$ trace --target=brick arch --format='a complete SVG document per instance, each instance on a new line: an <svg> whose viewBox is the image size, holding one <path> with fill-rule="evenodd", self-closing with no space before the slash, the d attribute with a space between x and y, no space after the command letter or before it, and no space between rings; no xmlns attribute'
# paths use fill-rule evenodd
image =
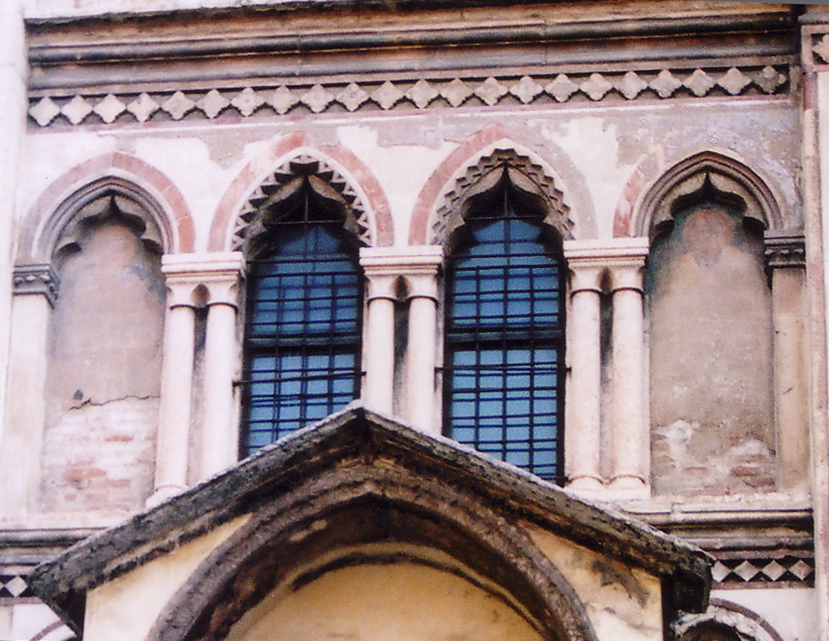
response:
<svg viewBox="0 0 829 641"><path fill-rule="evenodd" d="M651 236L656 227L672 218L672 206L676 202L699 190L707 180L716 191L739 198L744 204L742 215L755 220L762 224L765 229L783 230L784 224L778 201L768 183L741 160L712 150L706 150L690 156L678 162L664 172L645 189L644 172L653 165L646 160L638 166L628 183L625 194L630 187L631 196L638 192L637 204L629 212L623 207L617 210L614 225L614 235L623 235L626 227L630 236Z"/></svg>
<svg viewBox="0 0 829 641"><path fill-rule="evenodd" d="M624 187L613 217L613 237L620 238L636 236L633 223L636 210L636 205L640 196L647 185L647 176L655 171L656 163L653 156L647 156L636 165Z"/></svg>
<svg viewBox="0 0 829 641"><path fill-rule="evenodd" d="M215 212L208 239L208 251L225 251L233 249L239 226L246 224L242 217L258 189L273 177L274 172L294 158L304 154L311 156L324 163L328 162L347 184L343 187L353 192L355 188L359 188L370 237L367 244L375 246L389 246L393 244L394 231L390 207L380 184L369 168L354 154L340 145L313 147L309 145L306 134L300 131L281 138L245 165L222 196Z"/></svg>
<svg viewBox="0 0 829 641"><path fill-rule="evenodd" d="M561 573L525 533L499 516L496 507L465 489L400 468L388 469L367 463L347 470L325 470L294 489L288 495L257 509L255 517L205 559L167 605L148 636L148 641L218 641L226 636L236 622L279 587L303 585L331 569L372 562L364 542L386 543L424 550L422 560L435 566L436 556L429 549L450 558L443 569L479 585L484 581L496 596L515 609L548 641L597 641L582 601Z"/></svg>
<svg viewBox="0 0 829 641"><path fill-rule="evenodd" d="M122 152L112 152L86 161L69 170L50 184L37 199L22 221L17 263L48 262L62 225L70 219L74 211L107 190L124 195L138 202L154 219L162 235L162 249L167 253L188 253L194 251L195 227L191 213L183 196L173 182L164 173L136 157Z"/></svg>
<svg viewBox="0 0 829 641"><path fill-rule="evenodd" d="M563 238L571 238L574 224L570 217L570 208L565 202L559 179L553 179L550 172L524 152L515 151L529 146L515 143L502 125L494 124L481 130L466 140L445 159L427 181L416 200L409 232L409 244L426 244L443 242L452 214L458 212L465 197L492 170L503 165L526 176L544 198L548 206L548 221L556 227Z"/></svg>

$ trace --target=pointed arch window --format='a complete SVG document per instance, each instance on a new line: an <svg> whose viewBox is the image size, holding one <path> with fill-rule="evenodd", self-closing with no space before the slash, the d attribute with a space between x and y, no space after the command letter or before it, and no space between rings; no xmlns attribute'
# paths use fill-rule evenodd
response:
<svg viewBox="0 0 829 641"><path fill-rule="evenodd" d="M362 278L356 258L356 245L344 228L344 220L337 203L322 195L313 187L314 176L302 176L290 185L292 193L263 218L263 232L256 236L249 251L246 324L244 345L243 420L242 456L246 456L290 432L342 408L359 395L361 343Z"/></svg>
<svg viewBox="0 0 829 641"><path fill-rule="evenodd" d="M543 223L543 214L512 187L505 171L499 185L472 206L447 264L445 351L445 424L451 437L496 457L522 467L543 478L555 481L562 472L562 435L564 360L564 267L560 242Z"/></svg>

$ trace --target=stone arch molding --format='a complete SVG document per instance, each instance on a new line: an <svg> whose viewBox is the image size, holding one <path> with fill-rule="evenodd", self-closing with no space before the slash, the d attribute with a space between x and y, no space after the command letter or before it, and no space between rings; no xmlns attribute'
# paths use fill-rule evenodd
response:
<svg viewBox="0 0 829 641"><path fill-rule="evenodd" d="M347 178L328 161L317 157L307 151L303 151L284 162L267 176L251 193L236 219L231 244L232 251L247 251L252 241L265 231L265 225L271 213L271 209L295 190L298 181L307 181L311 189L338 209L343 218L345 228L355 236L361 244L368 246L372 244L372 233L370 217L363 200Z"/></svg>
<svg viewBox="0 0 829 641"><path fill-rule="evenodd" d="M672 221L678 204L692 200L696 194L707 192L716 194L718 198L736 206L743 217L755 220L766 230L782 230L784 225L778 202L768 185L759 175L739 160L713 151L703 151L677 163L662 175L644 195L638 208L638 215L635 219L634 230L637 236L653 236L668 222Z"/></svg>
<svg viewBox="0 0 829 641"><path fill-rule="evenodd" d="M505 174L514 187L536 202L545 215L545 222L557 230L562 239L572 239L574 224L570 216L570 207L565 201L564 192L541 164L510 148L499 148L490 154L482 157L475 163L468 166L464 174L457 179L453 187L437 210L432 227L432 244L445 245L455 231L462 226L471 200L494 187Z"/></svg>
<svg viewBox="0 0 829 641"><path fill-rule="evenodd" d="M672 626L677 638L682 639L684 635L709 627L718 627L727 630L735 635L741 641L783 641L779 634L765 621L753 612L740 606L718 599L712 599L707 612L682 616Z"/></svg>
<svg viewBox="0 0 829 641"><path fill-rule="evenodd" d="M39 230L29 251L30 255L21 257L27 262L49 262L62 249L75 242L85 226L112 213L113 208L136 229L140 239L157 254L169 251L173 233L164 210L155 199L131 181L117 176L105 176L89 183L77 190L61 202L53 214L46 219Z"/></svg>
<svg viewBox="0 0 829 641"><path fill-rule="evenodd" d="M562 574L526 535L468 491L403 470L368 464L352 470L327 471L279 498L257 508L253 518L203 561L163 610L147 641L217 641L224 639L238 621L277 589L292 591L333 569L370 563L419 563L446 570L467 580L508 604L547 640L554 641L598 641L582 602Z"/></svg>

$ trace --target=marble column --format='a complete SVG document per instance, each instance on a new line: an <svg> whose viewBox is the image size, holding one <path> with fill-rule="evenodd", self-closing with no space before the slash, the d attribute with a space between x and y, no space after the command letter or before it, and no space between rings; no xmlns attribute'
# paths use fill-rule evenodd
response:
<svg viewBox="0 0 829 641"><path fill-rule="evenodd" d="M195 329L195 315L194 284L187 273L182 276L173 266L163 263L161 267L167 279L167 312L165 320L163 358L154 493L146 503L150 506L155 505L187 488L193 376Z"/></svg>
<svg viewBox="0 0 829 641"><path fill-rule="evenodd" d="M243 257L239 252L211 256L209 261L204 261L201 266L203 283L207 290L207 305L208 309L205 338L202 392L203 417L201 423L201 457L199 480L207 478L230 467L238 460L239 446L239 429L236 414L237 404L234 391L234 381L238 374L241 350L238 338L237 314L240 282L244 265Z"/></svg>
<svg viewBox="0 0 829 641"><path fill-rule="evenodd" d="M818 13L815 23L802 22L803 95L809 99L802 101L802 146L801 151L803 210L808 261L807 278L809 355L810 443L810 467L815 566L814 586L816 618L820 626L815 637L821 641L829 641L829 414L829 359L826 354L829 343L829 325L826 321L827 303L827 284L829 280L829 157L824 157L829 151L829 35L826 18Z"/></svg>
<svg viewBox="0 0 829 641"><path fill-rule="evenodd" d="M366 375L362 397L367 407L386 413L400 412L412 426L430 433L440 433L440 424L435 418L437 331L437 275L443 260L442 247L399 247L363 248L360 253L360 261L368 282L367 322L364 370ZM402 377L396 376L395 349L395 304L400 301L408 301L408 345L404 346L406 355L405 370ZM402 389L394 389L397 378L406 386Z"/></svg>
<svg viewBox="0 0 829 641"><path fill-rule="evenodd" d="M608 259L612 300L612 359L610 441L611 489L626 491L646 490L649 479L649 432L645 417L645 383L643 293L644 265L648 250L647 238L639 242L615 248L615 254Z"/></svg>
<svg viewBox="0 0 829 641"><path fill-rule="evenodd" d="M566 389L565 462L565 473L569 481L569 487L578 490L596 490L602 488L601 461L601 346L600 341L601 319L601 281L603 270L602 266L589 251L590 247L576 241L565 242L564 253L571 273L570 288L570 309L566 329L570 374Z"/></svg>
<svg viewBox="0 0 829 641"><path fill-rule="evenodd" d="M779 482L781 490L805 492L808 484L809 445L808 388L806 342L806 270L805 239L800 235L767 235L765 241L767 268L771 274L774 368L775 422L779 430L785 430L785 438L778 438Z"/></svg>
<svg viewBox="0 0 829 641"><path fill-rule="evenodd" d="M436 435L441 433L441 422L436 416L437 383L436 376L438 289L437 274L444 258L441 247L424 247L420 253L409 255L405 267L409 305L407 362L407 420L416 429Z"/></svg>
<svg viewBox="0 0 829 641"><path fill-rule="evenodd" d="M361 395L366 407L384 414L391 415L393 410L394 376L395 370L395 350L394 337L396 288L398 277L394 272L389 270L370 248L363 248L360 253L360 262L367 280L366 327L364 334L364 362L365 380Z"/></svg>

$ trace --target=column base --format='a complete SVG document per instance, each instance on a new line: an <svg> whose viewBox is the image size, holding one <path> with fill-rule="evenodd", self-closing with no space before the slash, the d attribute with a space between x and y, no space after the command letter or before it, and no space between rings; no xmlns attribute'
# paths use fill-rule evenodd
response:
<svg viewBox="0 0 829 641"><path fill-rule="evenodd" d="M637 499L648 498L650 494L650 488L641 478L634 476L620 476L613 479L608 488L608 492L613 494L615 498L620 498Z"/></svg>
<svg viewBox="0 0 829 641"><path fill-rule="evenodd" d="M185 491L187 488L183 486L163 486L156 489L154 493L149 497L145 503L145 508L153 508L173 497L178 495Z"/></svg>
<svg viewBox="0 0 829 641"><path fill-rule="evenodd" d="M567 484L566 489L578 492L598 492L603 490L604 486L601 480L593 477L581 477L572 480Z"/></svg>

